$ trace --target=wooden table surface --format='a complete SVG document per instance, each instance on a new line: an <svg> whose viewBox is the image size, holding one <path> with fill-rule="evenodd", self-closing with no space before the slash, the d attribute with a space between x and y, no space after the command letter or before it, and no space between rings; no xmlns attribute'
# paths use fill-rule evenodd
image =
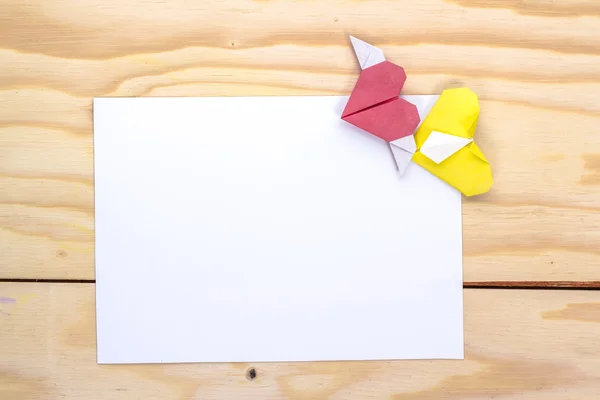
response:
<svg viewBox="0 0 600 400"><path fill-rule="evenodd" d="M115 399L399 399L600 399L600 45L600 3L595 0L362 0L224 0L220 1L152 0L0 0L0 399L110 398ZM408 77L405 94L438 93L447 87L468 86L479 94L482 110L476 139L494 167L495 184L491 192L463 203L466 360L328 363L97 366L95 362L94 257L92 97L104 96L197 96L349 94L359 71L347 37L350 33L381 47L389 59L405 67ZM253 367L257 376L246 377Z"/></svg>

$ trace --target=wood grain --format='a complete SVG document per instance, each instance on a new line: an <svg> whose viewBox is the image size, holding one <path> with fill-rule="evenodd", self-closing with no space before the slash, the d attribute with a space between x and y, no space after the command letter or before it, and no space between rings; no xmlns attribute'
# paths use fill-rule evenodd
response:
<svg viewBox="0 0 600 400"><path fill-rule="evenodd" d="M465 289L465 336L467 357L465 361L325 362L311 363L234 364L111 365L97 366L95 360L94 284L0 283L0 398L13 400L75 398L146 399L224 399L239 398L307 400L326 399L464 400L497 398L542 400L595 399L600 392L600 291L488 290ZM246 370L256 368L257 376L252 382L246 378ZM250 330L239 335L252 335Z"/></svg>
<svg viewBox="0 0 600 400"><path fill-rule="evenodd" d="M228 0L216 2L110 0L100 3L89 0L0 0L0 255L0 278L94 279L92 96L205 96L349 94L359 72L346 36L349 32L381 46L389 58L405 66L409 77L405 93L435 93L447 87L466 85L478 92L483 103L477 140L492 163L496 182L490 194L464 201L464 277L467 282L496 281L598 281L600 260L600 97L600 3L591 0L555 1L405 0L354 1Z"/></svg>

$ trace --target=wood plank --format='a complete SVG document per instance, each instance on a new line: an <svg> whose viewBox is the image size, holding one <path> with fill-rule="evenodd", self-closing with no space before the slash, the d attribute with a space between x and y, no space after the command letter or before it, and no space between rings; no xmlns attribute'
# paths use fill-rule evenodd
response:
<svg viewBox="0 0 600 400"><path fill-rule="evenodd" d="M529 399L552 400L597 398L600 388L600 291L489 290L465 289L465 334L467 359L463 361L415 361L236 364L109 365L99 366L95 364L95 329L94 284L0 283L0 398L15 400L39 398L184 399L218 399L241 398L272 399L326 399L390 398L397 400L456 399ZM245 375L252 366L256 371L255 380L249 380ZM253 335L250 329L239 335Z"/></svg>
<svg viewBox="0 0 600 400"><path fill-rule="evenodd" d="M600 3L578 0L559 4L550 0L518 1L441 0L360 2L347 0L294 2L290 0L268 1L230 0L215 2L144 2L129 0L98 5L90 1L56 0L52 2L7 0L0 11L0 169L0 278L93 279L93 166L91 97L97 96L189 96L349 94L359 72L347 39L347 32L381 45L389 58L405 66L409 77L405 93L435 93L447 87L467 85L479 93L483 106L477 139L493 166L496 184L489 194L464 201L465 281L598 281L600 225L600 136L596 134L600 121Z"/></svg>

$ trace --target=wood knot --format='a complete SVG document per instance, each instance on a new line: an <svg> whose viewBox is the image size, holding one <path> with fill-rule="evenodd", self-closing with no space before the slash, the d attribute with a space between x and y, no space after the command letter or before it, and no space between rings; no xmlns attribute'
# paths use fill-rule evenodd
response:
<svg viewBox="0 0 600 400"><path fill-rule="evenodd" d="M257 372L255 368L253 367L252 367L248 369L246 373L246 378L251 381L255 380L257 376Z"/></svg>

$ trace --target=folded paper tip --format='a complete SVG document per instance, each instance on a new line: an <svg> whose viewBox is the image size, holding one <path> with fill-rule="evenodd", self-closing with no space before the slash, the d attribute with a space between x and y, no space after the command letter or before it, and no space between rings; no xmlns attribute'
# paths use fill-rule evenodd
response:
<svg viewBox="0 0 600 400"><path fill-rule="evenodd" d="M393 143L389 143L389 146L395 161L397 170L400 176L403 177L413 156L413 153L395 145Z"/></svg>
<svg viewBox="0 0 600 400"><path fill-rule="evenodd" d="M365 42L359 39L352 35L349 35L350 40L353 46L360 45L361 43L365 43Z"/></svg>
<svg viewBox="0 0 600 400"><path fill-rule="evenodd" d="M403 169L402 169L398 167L397 170L398 175L402 178L404 178L405 175L408 168L408 164L407 163Z"/></svg>
<svg viewBox="0 0 600 400"><path fill-rule="evenodd" d="M374 46L351 35L350 36L351 43L360 66L363 70L368 68L374 65L381 63L385 61L385 57L382 50Z"/></svg>
<svg viewBox="0 0 600 400"><path fill-rule="evenodd" d="M473 141L472 139L448 134L436 131L432 131L423 144L420 149L421 153L436 163L439 164L466 146Z"/></svg>

